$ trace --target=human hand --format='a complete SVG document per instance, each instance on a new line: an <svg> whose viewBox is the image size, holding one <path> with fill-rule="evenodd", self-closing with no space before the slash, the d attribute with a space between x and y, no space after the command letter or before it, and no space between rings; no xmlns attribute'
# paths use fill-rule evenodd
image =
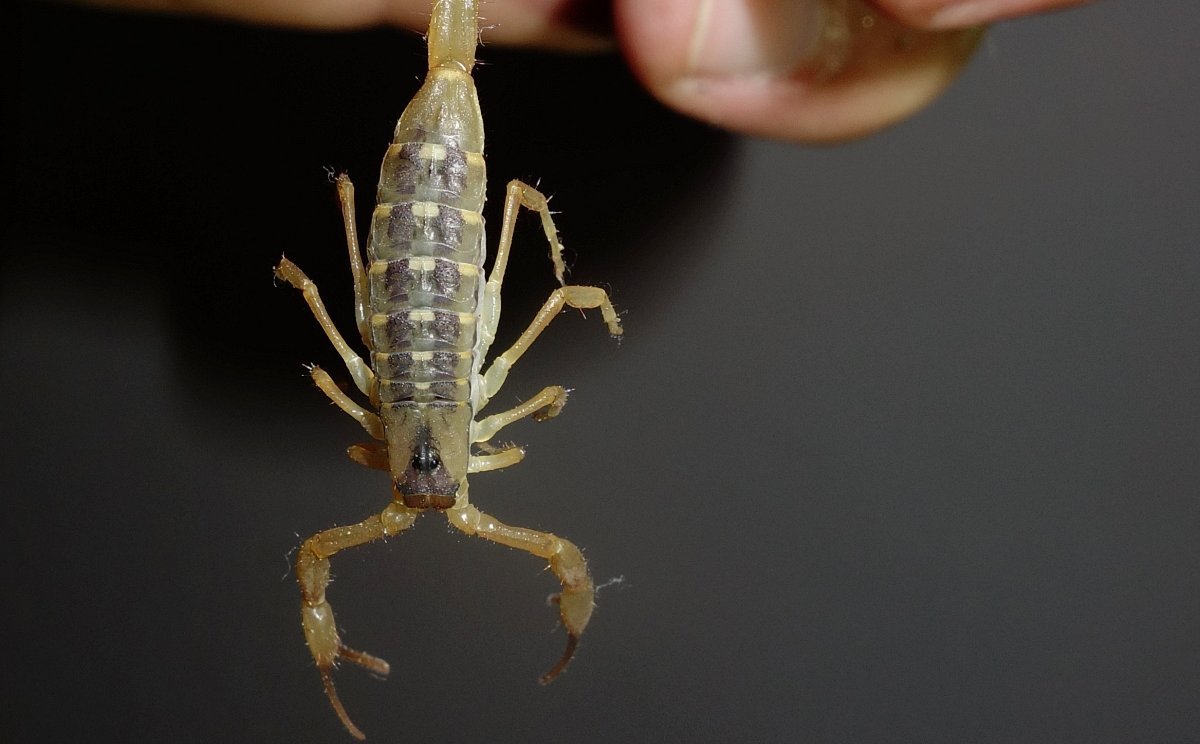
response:
<svg viewBox="0 0 1200 744"><path fill-rule="evenodd" d="M659 100L683 113L737 132L803 142L842 140L867 134L912 115L936 98L966 63L987 22L1074 5L1088 0L616 0L611 5L603 0L482 0L485 42L576 51L597 50L617 44L638 78ZM333 29L392 24L424 31L429 19L429 0L87 0L92 3L150 10L196 12L255 22Z"/></svg>

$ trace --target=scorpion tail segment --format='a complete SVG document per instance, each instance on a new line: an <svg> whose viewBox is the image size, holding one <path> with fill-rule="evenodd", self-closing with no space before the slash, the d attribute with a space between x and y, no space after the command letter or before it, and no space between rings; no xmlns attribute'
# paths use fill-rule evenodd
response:
<svg viewBox="0 0 1200 744"><path fill-rule="evenodd" d="M455 67L469 73L475 62L475 51L478 40L478 30L476 0L437 0L433 8L428 37L428 61L430 70L442 67Z"/></svg>

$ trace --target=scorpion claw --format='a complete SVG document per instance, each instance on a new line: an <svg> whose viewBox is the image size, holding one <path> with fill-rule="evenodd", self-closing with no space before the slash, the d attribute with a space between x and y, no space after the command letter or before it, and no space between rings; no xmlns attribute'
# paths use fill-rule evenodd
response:
<svg viewBox="0 0 1200 744"><path fill-rule="evenodd" d="M350 734L358 740L365 740L365 735L351 720L337 692L332 675L333 664L325 666L318 665L318 670L322 680L324 690L331 705L339 719ZM381 676L387 676L390 670L390 665L384 660L361 651L350 648L339 642L337 648L337 659L343 659L362 667L372 673Z"/></svg>
<svg viewBox="0 0 1200 744"><path fill-rule="evenodd" d="M375 674L385 678L390 672L390 666L387 661L364 652L353 649L339 643L338 652L338 657L343 658Z"/></svg>
<svg viewBox="0 0 1200 744"><path fill-rule="evenodd" d="M327 697L336 714L347 730L353 737L361 741L366 739L365 735L350 719L338 695L329 668L319 668L320 674Z"/></svg>
<svg viewBox="0 0 1200 744"><path fill-rule="evenodd" d="M565 669L573 657L575 653L578 643L578 636L572 633L568 635L567 644L563 654L559 660L549 671L542 675L539 679L540 684L547 685L556 679Z"/></svg>

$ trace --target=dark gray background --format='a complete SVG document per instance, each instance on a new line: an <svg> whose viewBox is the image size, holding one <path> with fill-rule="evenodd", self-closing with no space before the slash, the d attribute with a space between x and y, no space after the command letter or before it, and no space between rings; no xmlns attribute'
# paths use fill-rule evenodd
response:
<svg viewBox="0 0 1200 744"><path fill-rule="evenodd" d="M583 545L604 591L574 666L549 689L534 682L559 653L563 635L543 601L556 585L534 558L453 533L433 514L402 538L339 556L331 596L350 641L394 663L386 684L348 667L337 677L348 708L373 741L1200 742L1200 144L1196 143L1200 8L1190 0L1124 1L996 27L953 90L915 120L858 143L821 149L737 139L668 114L644 98L613 59L575 59L486 48L478 75L489 127L493 214L506 178L539 178L554 200L578 281L609 284L629 330L621 345L607 340L598 318L566 313L514 372L501 404L561 381L577 391L560 419L505 432L530 446L524 465L472 480L474 501L508 522L556 531ZM322 166L351 170L366 204L393 123L423 65L419 38L398 31L328 36L21 4L16 123L7 136L0 377L3 400L8 709L10 741L349 742L325 702L301 638L288 555L304 535L378 511L389 497L385 477L356 468L341 452L364 434L307 383L300 363L337 361L294 291L272 285L270 267L284 250L316 278L345 328L350 310L338 213ZM511 340L554 284L533 220L522 228L502 338Z"/></svg>

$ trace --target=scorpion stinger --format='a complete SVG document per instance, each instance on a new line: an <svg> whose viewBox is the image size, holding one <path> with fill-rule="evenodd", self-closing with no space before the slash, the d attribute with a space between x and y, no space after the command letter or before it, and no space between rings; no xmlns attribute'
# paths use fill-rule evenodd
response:
<svg viewBox="0 0 1200 744"><path fill-rule="evenodd" d="M563 656L540 680L546 684L564 671L593 611L594 587L581 552L573 543L552 534L507 526L469 504L467 474L503 468L519 462L525 455L520 447L497 449L487 444L504 426L528 416L540 421L556 416L567 400L567 390L552 385L513 409L477 419L478 414L502 387L509 371L563 307L599 308L611 335L621 335L622 327L606 292L598 287L566 285L562 248L544 194L520 181L509 182L495 261L490 275L484 276L485 249L482 210L486 186L482 118L471 73L478 33L475 0L436 0L429 29L429 72L422 86L401 116L381 169L364 264L355 226L353 185L345 174L336 178L350 260L358 331L369 352L366 361L345 341L325 309L315 285L291 260L282 259L275 273L300 291L369 405L365 408L340 389L326 372L315 366L310 369L314 383L340 408L360 423L374 441L351 446L347 453L357 463L390 473L393 500L382 512L357 524L322 531L302 543L296 562L304 632L330 702L349 733L362 740L364 734L352 723L336 692L331 670L343 659L385 676L389 670L387 662L342 644L326 594L332 556L342 550L403 532L426 510L442 511L458 530L543 557L563 587L555 602L569 639ZM559 285L522 335L485 370L482 363L493 341L500 315L500 294L518 212L523 207L539 214Z"/></svg>

